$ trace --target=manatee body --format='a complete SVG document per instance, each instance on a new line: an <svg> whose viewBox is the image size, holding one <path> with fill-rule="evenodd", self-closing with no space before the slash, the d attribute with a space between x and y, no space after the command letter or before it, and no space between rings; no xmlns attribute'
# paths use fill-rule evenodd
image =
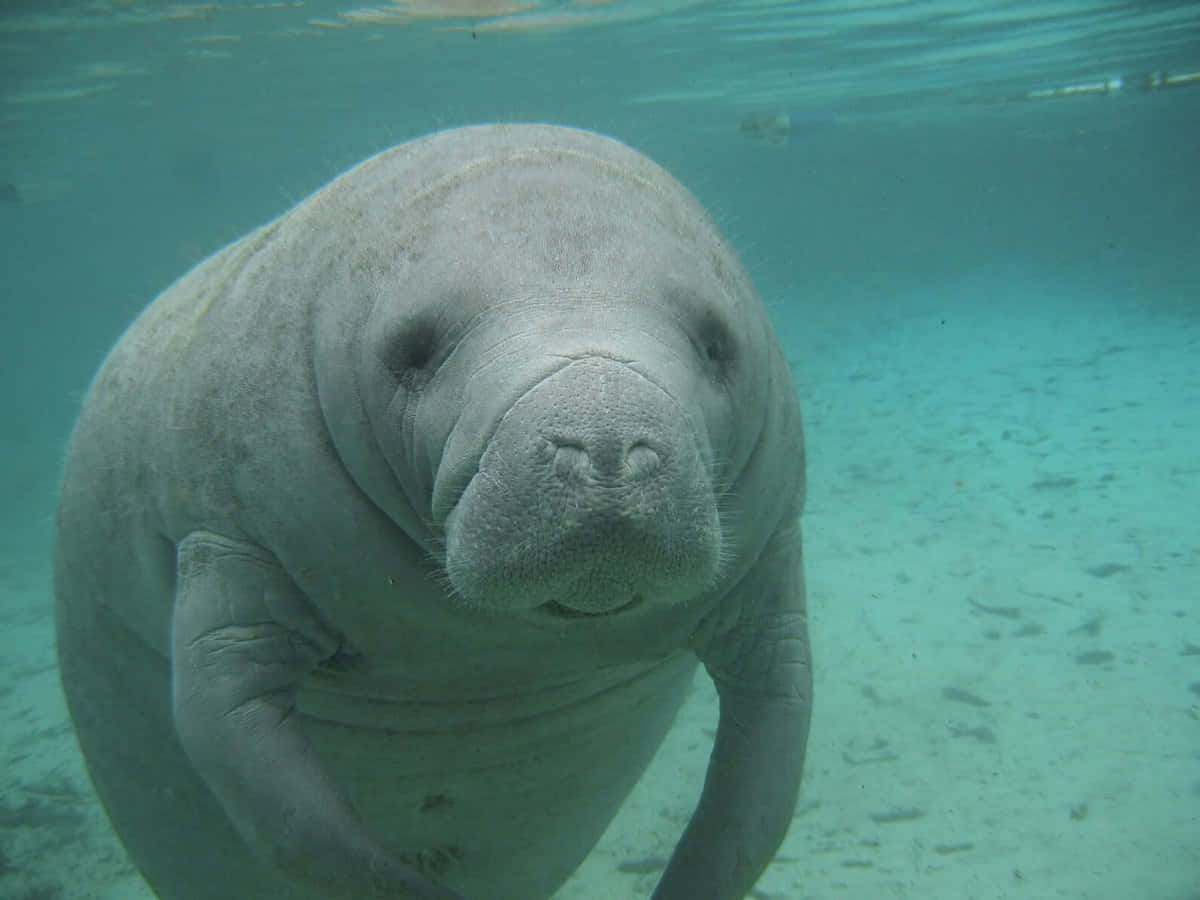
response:
<svg viewBox="0 0 1200 900"><path fill-rule="evenodd" d="M161 898L465 898L521 900L549 897L589 852L667 732L699 659L717 683L721 718L700 803L653 895L661 900L742 897L771 859L791 819L804 757L811 693L798 520L805 494L801 426L792 380L758 297L735 255L694 198L655 163L612 139L560 127L493 125L442 132L378 154L195 268L152 303L118 343L92 383L69 448L59 503L56 557L57 633L64 689L92 777L118 834Z"/></svg>

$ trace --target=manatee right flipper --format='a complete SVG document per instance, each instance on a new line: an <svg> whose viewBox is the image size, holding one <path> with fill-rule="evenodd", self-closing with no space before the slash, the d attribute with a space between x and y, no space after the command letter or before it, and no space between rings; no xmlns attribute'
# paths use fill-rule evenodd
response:
<svg viewBox="0 0 1200 900"><path fill-rule="evenodd" d="M459 894L434 883L378 846L358 819L344 793L326 771L302 730L300 717L293 715L297 685L320 661L333 657L339 642L277 562L257 546L206 532L193 532L179 544L177 593L172 630L172 670L174 721L183 749L245 840L283 870L340 898L410 898L414 900L462 900Z"/></svg>

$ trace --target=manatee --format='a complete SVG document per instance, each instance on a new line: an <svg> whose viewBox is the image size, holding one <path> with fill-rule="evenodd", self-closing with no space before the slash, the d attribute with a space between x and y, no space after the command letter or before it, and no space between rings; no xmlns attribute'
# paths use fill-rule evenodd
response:
<svg viewBox="0 0 1200 900"><path fill-rule="evenodd" d="M659 900L743 897L773 857L789 825L799 789L810 715L811 687L799 524L805 489L801 420L793 381L761 302L735 253L696 200L662 168L620 142L585 131L542 125L486 125L436 133L370 157L271 223L209 257L154 300L119 340L90 385L68 448L57 512L55 571L58 655L68 705L96 790L129 854L160 898L463 898L521 900L550 897L590 851L667 733L700 662L719 692L719 724L698 805L652 895Z"/></svg>
<svg viewBox="0 0 1200 900"><path fill-rule="evenodd" d="M748 115L739 122L738 131L742 136L774 146L788 145L793 138L812 135L838 123L838 117L830 112L818 110L804 111L776 112Z"/></svg>

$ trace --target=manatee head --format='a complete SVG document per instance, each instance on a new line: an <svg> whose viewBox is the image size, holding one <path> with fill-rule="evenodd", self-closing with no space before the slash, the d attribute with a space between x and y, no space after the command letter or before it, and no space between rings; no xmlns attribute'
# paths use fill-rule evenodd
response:
<svg viewBox="0 0 1200 900"><path fill-rule="evenodd" d="M371 446L387 466L374 466L358 451L358 479L381 506L406 507L420 518L419 529L400 510L392 516L436 555L453 594L478 607L564 616L600 615L642 604L677 604L717 587L727 561L739 553L736 490L764 431L770 333L760 302L735 255L694 198L664 170L619 142L589 133L545 126L487 126L437 134L365 165L378 167L357 200L370 227L339 263L370 307L360 322L340 327L354 353L357 387Z"/></svg>

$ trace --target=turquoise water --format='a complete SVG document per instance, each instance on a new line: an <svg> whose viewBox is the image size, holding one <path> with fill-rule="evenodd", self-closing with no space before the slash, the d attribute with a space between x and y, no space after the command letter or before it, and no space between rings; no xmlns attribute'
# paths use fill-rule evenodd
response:
<svg viewBox="0 0 1200 900"><path fill-rule="evenodd" d="M435 3L357 9L336 3L179 5L125 3L0 5L0 358L3 362L0 527L0 897L146 897L92 797L57 687L50 614L49 551L57 470L83 387L121 330L156 293L210 252L276 215L363 157L431 130L482 121L544 121L590 128L625 140L672 170L708 206L751 270L787 348L807 418L810 497L805 534L818 695L801 808L779 857L760 882L761 897L1028 897L1193 899L1200 896L1200 469L1200 22L1191 3L543 3L503 16L499 4L453 4L476 14L447 19ZM562 899L646 897L694 802L711 738L712 690L701 680L653 768Z"/></svg>

